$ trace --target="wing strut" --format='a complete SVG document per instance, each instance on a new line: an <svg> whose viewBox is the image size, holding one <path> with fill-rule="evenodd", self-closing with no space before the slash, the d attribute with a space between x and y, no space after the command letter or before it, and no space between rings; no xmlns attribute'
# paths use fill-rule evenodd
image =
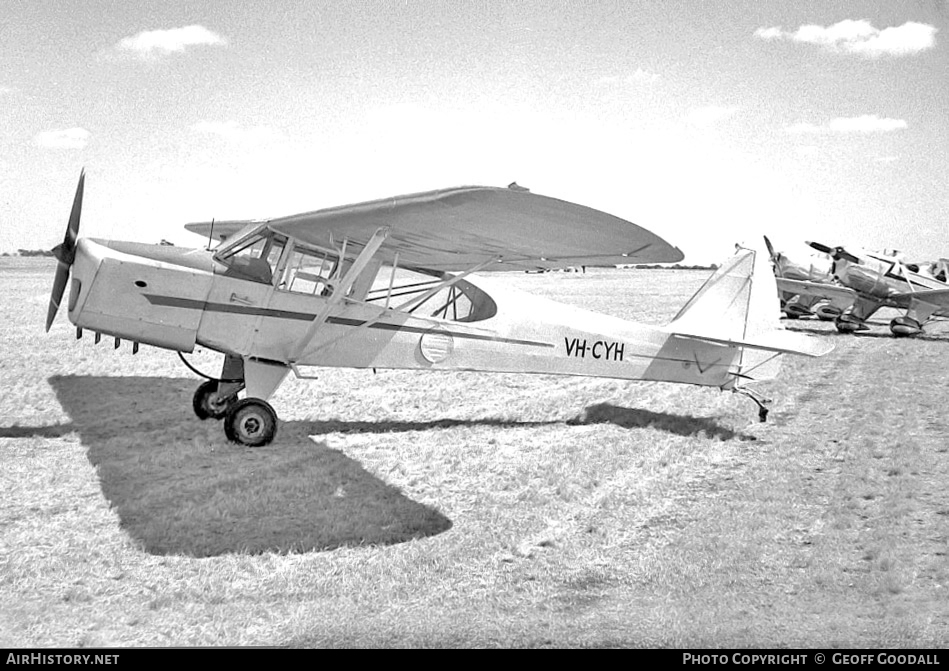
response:
<svg viewBox="0 0 949 671"><path fill-rule="evenodd" d="M464 277L479 270L496 261L498 259L489 259L458 275L442 278L434 288L423 296L407 303L405 305L416 303L413 307L417 307L442 290L453 286ZM342 338L351 337L353 333L369 328L384 319L404 309L404 305L396 308L374 306L367 302L363 302L363 305L374 307L378 310L378 314L374 317L357 326L352 330L334 340L321 344L320 348L325 347ZM412 315L413 319L431 323L433 326L442 324L439 320L433 320L429 318ZM295 360L291 359L291 367L297 376L302 378L307 377L298 370ZM306 347L310 344L308 340L303 346L303 351L297 356L296 361L305 354L310 354L318 350L307 351ZM390 282L394 281L394 271ZM323 321L327 318L323 315Z"/></svg>
<svg viewBox="0 0 949 671"><path fill-rule="evenodd" d="M398 251L396 251L394 257L386 298L384 309L388 309L392 294L395 277L398 266L399 256Z"/></svg>
<svg viewBox="0 0 949 671"><path fill-rule="evenodd" d="M480 270L493 263L500 260L496 258L491 258L459 274L444 280L425 293L400 305L395 308L396 311L405 311L409 312L427 301L436 294L446 288L450 287L467 276Z"/></svg>
<svg viewBox="0 0 949 671"><path fill-rule="evenodd" d="M323 325L333 309L341 303L359 276L369 263L389 234L389 227L382 227L377 230L366 245L335 289L324 308L311 322L302 338L298 341L290 353L289 361L292 365L299 359L314 337L319 327Z"/></svg>

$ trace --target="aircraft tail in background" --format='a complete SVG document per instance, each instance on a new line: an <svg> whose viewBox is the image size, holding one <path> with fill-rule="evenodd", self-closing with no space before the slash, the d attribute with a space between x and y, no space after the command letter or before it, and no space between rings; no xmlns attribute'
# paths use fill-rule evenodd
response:
<svg viewBox="0 0 949 671"><path fill-rule="evenodd" d="M820 356L832 350L834 345L801 334L785 331L780 321L780 309L777 288L768 253L763 249L738 248L738 252L717 270L684 306L665 329L678 336L719 344L739 346L741 350L730 387L737 387L745 380L771 379L776 376L779 369L778 355L788 353L810 356Z"/></svg>

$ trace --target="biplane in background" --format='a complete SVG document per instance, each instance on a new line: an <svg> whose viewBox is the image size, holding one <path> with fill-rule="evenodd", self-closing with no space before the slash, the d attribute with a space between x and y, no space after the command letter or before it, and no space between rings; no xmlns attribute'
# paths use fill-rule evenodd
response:
<svg viewBox="0 0 949 671"><path fill-rule="evenodd" d="M223 419L226 436L233 442L251 446L268 444L275 436L278 417L268 401L289 373L309 378L309 366L557 374L688 383L742 392L757 402L762 422L769 402L744 384L771 376L782 352L818 356L833 346L780 328L773 277L766 254L742 249L707 281L667 327L647 326L502 289L478 273L626 263L680 261L683 253L656 235L625 220L586 207L532 193L522 188L461 187L403 196L263 221L191 224L188 230L227 239L213 250L78 238L85 174L81 174L64 240L54 251L59 260L46 323L48 332L72 272L67 314L81 337L83 329L129 341L187 353L199 345L225 355L221 375L198 386L192 406L199 419Z"/></svg>
<svg viewBox="0 0 949 671"><path fill-rule="evenodd" d="M830 262L830 267L793 261L783 252L776 252L765 237L777 279L777 284L786 315L816 314L823 319L834 319L838 331L849 333L868 329L867 320L883 306L905 310L905 314L892 319L889 328L895 336L912 336L922 333L924 326L932 317L949 317L949 286L946 282L947 264L945 259L925 264L905 263L898 256L871 252L853 247L832 247L816 242L806 243L813 249L826 255Z"/></svg>

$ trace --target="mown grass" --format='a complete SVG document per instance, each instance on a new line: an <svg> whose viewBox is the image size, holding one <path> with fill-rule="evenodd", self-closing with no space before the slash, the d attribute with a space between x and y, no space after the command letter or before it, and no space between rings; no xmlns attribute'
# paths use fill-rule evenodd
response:
<svg viewBox="0 0 949 671"><path fill-rule="evenodd" d="M942 646L949 636L947 540L949 529L946 381L949 328L936 324L925 339L911 341L880 337L842 337L818 321L788 325L835 341L836 351L820 360L788 359L782 378L763 387L776 400L769 424L757 424L754 405L731 394L683 386L558 377L326 370L318 382L289 381L273 400L283 420L276 444L256 451L227 444L217 423L199 422L189 409L196 383L169 352L78 342L62 316L48 337L41 332L53 267L45 260L4 260L3 264L2 397L0 401L0 645L555 646ZM587 275L511 275L511 286L642 321L664 322L705 278L700 271L588 271ZM210 369L216 360L205 353L196 360Z"/></svg>

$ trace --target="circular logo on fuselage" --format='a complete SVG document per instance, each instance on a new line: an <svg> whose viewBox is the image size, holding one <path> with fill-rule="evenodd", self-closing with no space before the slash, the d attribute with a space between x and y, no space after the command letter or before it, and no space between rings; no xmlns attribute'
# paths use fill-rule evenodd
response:
<svg viewBox="0 0 949 671"><path fill-rule="evenodd" d="M443 331L433 329L423 334L420 339L420 350L423 357L431 363L436 364L445 361L451 354L453 350L453 339L451 335Z"/></svg>

